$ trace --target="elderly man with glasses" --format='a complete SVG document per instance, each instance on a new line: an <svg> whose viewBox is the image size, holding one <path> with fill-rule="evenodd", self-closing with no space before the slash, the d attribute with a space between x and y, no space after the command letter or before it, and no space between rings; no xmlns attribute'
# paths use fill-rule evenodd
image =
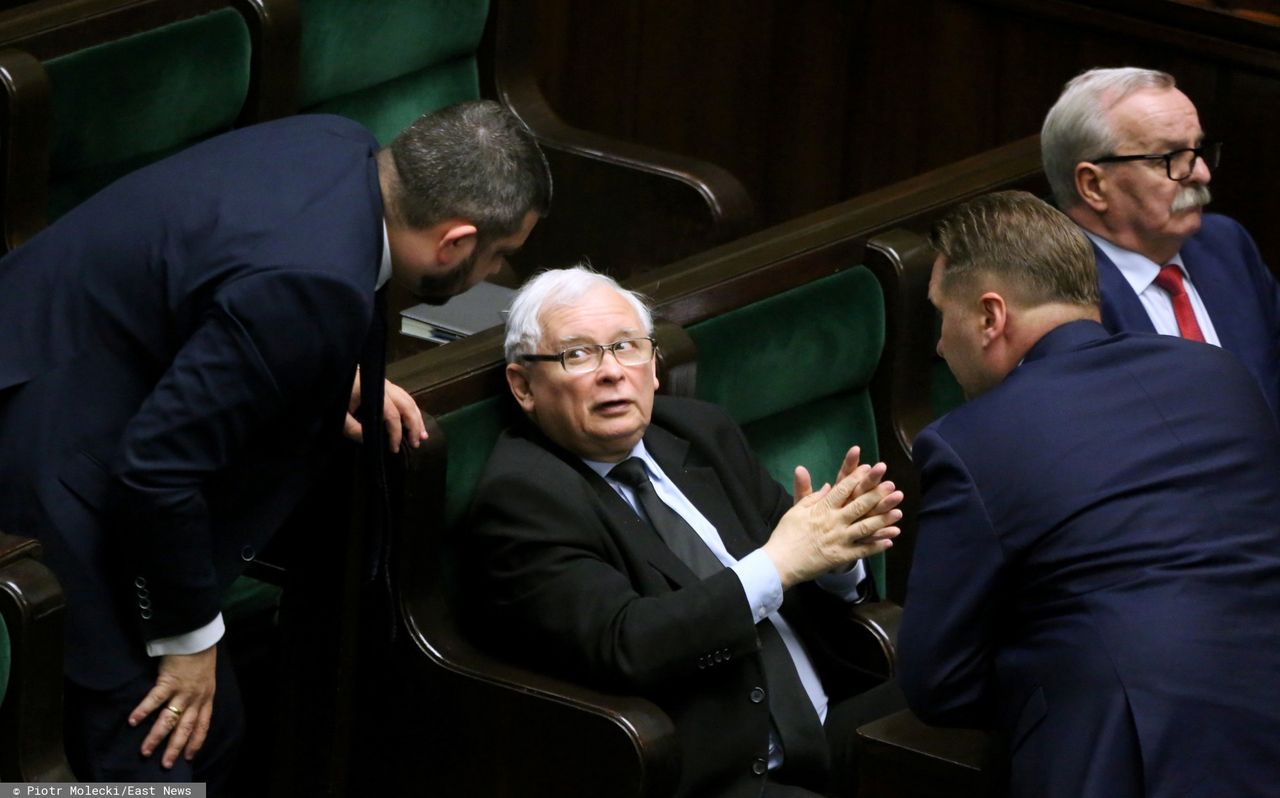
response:
<svg viewBox="0 0 1280 798"><path fill-rule="evenodd" d="M528 421L500 438L477 491L472 538L478 625L491 645L512 658L603 689L645 695L673 717L682 756L679 796L806 796L853 791L853 732L858 724L902 705L896 686L849 698L838 694L841 679L823 655L822 635L838 634L822 607L863 598L869 586L860 559L890 547L902 494L884 479L884 466L858 464L858 448L851 448L833 485L813 490L807 469L796 467L794 499L756 461L738 427L718 407L693 400L654 396L658 383L650 313L641 300L605 276L579 268L546 272L525 285L513 303L506 329L507 380Z"/></svg>
<svg viewBox="0 0 1280 798"><path fill-rule="evenodd" d="M1260 257L1253 239L1234 219L1201 212L1210 199L1211 172L1218 164L1222 143L1206 140L1195 107L1168 73L1136 68L1091 69L1070 81L1044 121L1041 138L1044 167L1058 206L1086 232L1095 250L1102 301L1102 322L1111 332L1140 331L1179 336L1218 345L1236 355L1259 381L1273 411L1280 412L1280 288Z"/></svg>

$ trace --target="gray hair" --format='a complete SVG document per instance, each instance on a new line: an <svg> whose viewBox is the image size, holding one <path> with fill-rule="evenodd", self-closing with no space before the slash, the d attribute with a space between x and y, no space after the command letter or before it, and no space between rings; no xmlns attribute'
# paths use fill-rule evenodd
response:
<svg viewBox="0 0 1280 798"><path fill-rule="evenodd" d="M1082 73L1067 83L1062 93L1046 116L1041 133L1041 147L1043 167L1058 206L1065 210L1081 202L1075 187L1075 168L1080 162L1099 157L1113 150L1120 143L1107 118L1110 110L1118 103L1138 91L1153 89L1173 89L1176 81L1170 74L1154 70L1130 67L1118 68L1095 68Z"/></svg>
<svg viewBox="0 0 1280 798"><path fill-rule="evenodd" d="M529 211L545 217L551 206L552 182L549 166L532 133L512 113L494 101L483 100L459 103L425 114L397 136L389 146L397 177L389 209L393 218L411 228L421 230L452 217L460 217L476 225L479 243L516 234Z"/></svg>
<svg viewBox="0 0 1280 798"><path fill-rule="evenodd" d="M610 287L633 307L646 335L652 334L652 315L645 301L639 294L621 287L613 278L595 271L584 265L568 268L544 271L522 286L512 303L507 319L504 350L507 363L517 363L520 355L537 353L543 337L542 316L548 310L573 304L593 289L602 285Z"/></svg>

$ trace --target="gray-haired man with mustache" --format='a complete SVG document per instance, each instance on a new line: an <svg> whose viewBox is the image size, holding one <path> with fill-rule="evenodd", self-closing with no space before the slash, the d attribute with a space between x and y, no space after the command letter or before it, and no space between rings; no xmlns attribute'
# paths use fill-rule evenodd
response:
<svg viewBox="0 0 1280 798"><path fill-rule="evenodd" d="M1251 237L1234 219L1201 212L1210 199L1208 184L1221 152L1220 142L1206 140L1195 107L1168 73L1136 68L1092 69L1072 79L1046 117L1041 135L1043 165L1059 207L1083 229L1093 243L1097 261L1103 323L1111 332L1132 331L1177 335L1217 345L1235 354L1259 381L1273 410L1280 416L1280 288L1262 260Z"/></svg>

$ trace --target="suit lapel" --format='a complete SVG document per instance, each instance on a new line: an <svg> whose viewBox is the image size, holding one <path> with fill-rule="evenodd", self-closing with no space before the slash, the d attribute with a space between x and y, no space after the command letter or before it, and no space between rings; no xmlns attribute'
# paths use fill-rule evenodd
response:
<svg viewBox="0 0 1280 798"><path fill-rule="evenodd" d="M1111 332L1134 331L1155 333L1155 329L1146 311L1136 293L1120 271L1097 245L1090 242L1094 248L1101 299L1102 323Z"/></svg>
<svg viewBox="0 0 1280 798"><path fill-rule="evenodd" d="M1242 286L1232 284L1230 270L1224 267L1208 249L1193 238L1185 243L1182 250L1182 259L1192 284L1202 300L1222 348L1237 353L1248 349L1247 342L1240 340L1242 333L1236 322L1247 315L1240 312L1239 304Z"/></svg>

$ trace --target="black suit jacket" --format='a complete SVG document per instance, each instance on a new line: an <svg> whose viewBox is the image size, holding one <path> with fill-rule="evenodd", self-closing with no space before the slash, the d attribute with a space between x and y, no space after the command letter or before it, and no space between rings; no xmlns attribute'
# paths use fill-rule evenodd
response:
<svg viewBox="0 0 1280 798"><path fill-rule="evenodd" d="M739 580L729 569L700 581L602 478L526 424L500 438L478 488L471 543L478 634L509 657L605 689L644 695L673 716L684 759L679 795L758 796L764 780L752 770L768 758L769 702L752 698L753 689L766 685L755 624ZM763 544L793 500L754 459L740 430L718 407L693 400L658 397L644 443L666 473L717 528L729 552L740 559ZM806 586L787 593L782 612L816 655L824 594ZM817 656L814 663L824 670L831 664ZM837 681L827 669L824 683Z"/></svg>
<svg viewBox="0 0 1280 798"><path fill-rule="evenodd" d="M0 527L44 541L47 558L68 592L68 675L83 685L106 689L140 673L147 664L142 640L190 632L214 619L226 588L299 500L320 451L338 438L357 358L370 324L382 243L382 204L375 161L376 141L363 127L339 117L303 116L257 126L218 137L120 179L0 262L0 315L7 329L0 348Z"/></svg>

